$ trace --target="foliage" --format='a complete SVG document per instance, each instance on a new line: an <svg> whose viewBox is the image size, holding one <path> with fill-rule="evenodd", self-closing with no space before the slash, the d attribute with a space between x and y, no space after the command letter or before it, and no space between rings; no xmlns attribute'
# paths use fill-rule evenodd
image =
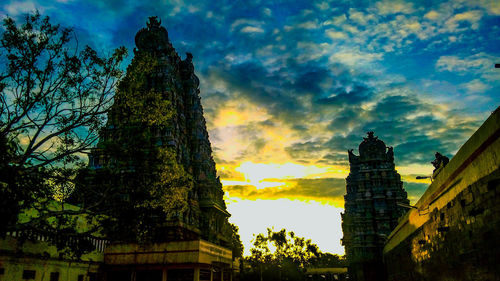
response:
<svg viewBox="0 0 500 281"><path fill-rule="evenodd" d="M74 223L72 216L90 211L85 209L71 210L64 208L51 209L50 205L57 194L59 200L63 200L73 187L73 181L78 167L83 165L80 155L95 143L98 137L98 133L105 122L106 114L112 104L114 89L122 74L119 65L126 54L126 49L122 47L117 49L109 56L102 56L88 46L79 51L76 38L72 34L71 29L52 24L48 18L35 13L26 16L22 24L18 24L13 18L6 17L3 22L4 29L0 37L0 129L0 198L1 202L0 213L0 235L4 235L8 231L22 231L26 230L42 232L65 233L74 228L68 225ZM20 224L17 219L21 210L34 210L36 215ZM72 235L85 235L73 231Z"/></svg>
<svg viewBox="0 0 500 281"><path fill-rule="evenodd" d="M324 253L320 252L317 256L314 257L309 260L310 267L317 268L321 268L342 267L346 267L347 265L345 258L345 256L341 256L334 254L328 253Z"/></svg>
<svg viewBox="0 0 500 281"><path fill-rule="evenodd" d="M6 63L0 75L0 112L1 116L0 127L0 135L19 144L11 163L32 170L42 167L75 162L77 158L75 154L86 150L97 140L99 131L105 120L105 115L112 102L112 94L121 72L118 67L127 52L123 47L115 50L110 57L101 57L88 45L80 53L69 46L71 42L71 30L51 24L48 17L43 18L38 13L26 16L25 24L18 27L13 19L8 17L4 21L4 31L0 39L2 60Z"/></svg>
<svg viewBox="0 0 500 281"><path fill-rule="evenodd" d="M303 280L305 270L310 264L310 260L320 254L318 247L309 240L295 235L294 232L288 232L284 229L276 232L272 229L267 228L267 234L258 234L254 240L254 248L251 249L251 257L245 261L250 265L251 270L243 274L242 279L247 280L260 278L260 280Z"/></svg>
<svg viewBox="0 0 500 281"><path fill-rule="evenodd" d="M292 231L288 232L284 229L277 231L267 228L267 234L259 234L255 237L250 257L244 259L245 266L241 276L241 280L305 280L305 268L320 267L340 267L344 266L344 261L342 257L328 253L322 253L314 243L304 238L296 236Z"/></svg>
<svg viewBox="0 0 500 281"><path fill-rule="evenodd" d="M103 131L97 148L93 153L95 159L101 158L96 170L89 169L81 174L82 183L75 197L81 206L98 206L99 213L104 214L102 222L103 231L111 240L146 242L166 239L166 229L169 223L180 221L190 206L189 194L193 185L192 178L178 162L177 155L173 147L168 145L168 137L172 124L172 118L175 113L163 89L172 88L162 79L155 80L158 68L158 59L152 54L142 52L137 54L128 68L125 78L120 82L113 107L110 113L107 127ZM106 198L106 202L102 205L102 198Z"/></svg>
<svg viewBox="0 0 500 281"><path fill-rule="evenodd" d="M239 227L233 224L230 224L231 228L231 246L233 255L233 259L236 258L241 258L243 253L244 248L239 234Z"/></svg>

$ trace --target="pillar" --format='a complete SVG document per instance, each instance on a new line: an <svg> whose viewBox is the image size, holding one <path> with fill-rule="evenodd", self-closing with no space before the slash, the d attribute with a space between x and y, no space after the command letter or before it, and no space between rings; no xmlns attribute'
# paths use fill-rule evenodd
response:
<svg viewBox="0 0 500 281"><path fill-rule="evenodd" d="M199 281L200 279L200 268L194 268L194 277L193 281Z"/></svg>

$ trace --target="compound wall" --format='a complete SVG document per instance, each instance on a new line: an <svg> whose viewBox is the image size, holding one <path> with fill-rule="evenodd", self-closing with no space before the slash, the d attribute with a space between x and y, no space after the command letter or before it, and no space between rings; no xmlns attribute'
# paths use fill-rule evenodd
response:
<svg viewBox="0 0 500 281"><path fill-rule="evenodd" d="M403 218L389 237L384 250L384 260L387 268L388 280L392 281L443 280L500 280L500 120L500 109L497 109L462 147L448 165L436 172L434 180L417 204L415 209L411 209Z"/></svg>

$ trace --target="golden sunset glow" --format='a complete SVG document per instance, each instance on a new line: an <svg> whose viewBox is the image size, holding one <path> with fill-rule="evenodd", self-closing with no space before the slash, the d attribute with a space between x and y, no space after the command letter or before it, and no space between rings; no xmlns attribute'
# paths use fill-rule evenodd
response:
<svg viewBox="0 0 500 281"><path fill-rule="evenodd" d="M271 115L264 109L244 99L230 100L214 114L213 122L208 123L212 142L215 148L214 154L217 160L217 167L225 192L225 200L232 216L230 220L239 226L246 255L252 246L253 234L265 232L267 227L273 227L277 230L283 228L294 231L298 234L311 239L326 251L342 254L344 249L339 245L342 236L340 214L343 209L345 189L345 179L349 172L347 151L335 151L335 156L341 160L337 163L327 163L319 160L333 152L321 147L308 151L309 159L302 161L293 155L289 148L304 141L304 135L298 134L288 123L276 122L270 123ZM427 186L431 179L417 180L416 175L431 175L433 166L424 164L411 164L396 166L406 184L410 199L414 204L422 191L414 190L414 186ZM308 142L323 141L331 136L328 132L328 120L310 124L306 136L312 137ZM350 143L349 147L356 149L362 139L364 132L360 132L359 137L355 142ZM375 103L364 104L366 110L375 107ZM398 162L398 150L395 151L396 165ZM311 220L299 219L312 216ZM418 118L418 114L409 119Z"/></svg>
<svg viewBox="0 0 500 281"><path fill-rule="evenodd" d="M228 210L233 215L229 220L239 226L240 234L245 247L245 255L250 255L251 241L256 233L265 233L267 227L273 228L277 230L284 228L292 230L299 236L311 239L322 249L327 249L331 252L343 254L344 250L340 243L340 239L335 239L342 236L340 213L343 209L336 206L321 202L309 200L278 199L272 200L266 199L248 200L236 197L225 197Z"/></svg>

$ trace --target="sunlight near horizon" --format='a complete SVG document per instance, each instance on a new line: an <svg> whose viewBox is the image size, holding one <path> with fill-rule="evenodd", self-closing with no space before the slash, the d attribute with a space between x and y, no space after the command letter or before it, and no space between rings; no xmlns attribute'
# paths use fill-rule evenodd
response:
<svg viewBox="0 0 500 281"><path fill-rule="evenodd" d="M322 252L328 252L335 254L344 255L344 247L339 243L342 237L341 220L340 214L344 208L339 208L329 204L311 200L306 201L286 199L266 200L267 199L251 200L230 197L226 195L226 201L228 210L232 215L229 220L239 227L239 233L244 246L244 255L249 257L252 246L252 239L254 239L256 234L263 233L267 233L267 228L273 228L277 231L284 228L288 231L293 231L296 235L310 239L316 244Z"/></svg>

